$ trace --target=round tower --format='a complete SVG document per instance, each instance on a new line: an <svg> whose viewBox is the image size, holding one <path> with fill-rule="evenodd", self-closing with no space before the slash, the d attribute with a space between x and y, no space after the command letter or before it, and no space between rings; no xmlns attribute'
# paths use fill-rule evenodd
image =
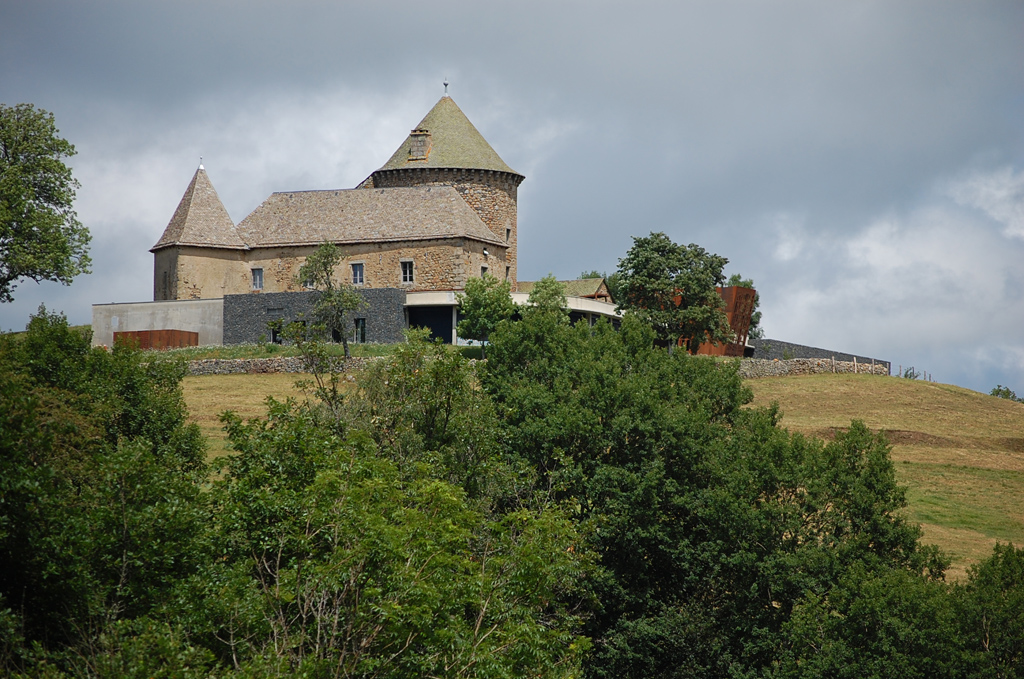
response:
<svg viewBox="0 0 1024 679"><path fill-rule="evenodd" d="M525 177L511 169L497 154L450 97L446 95L440 99L384 166L374 172L361 184L359 188L385 188L435 185L452 186L476 213L493 234L506 244L505 275L515 291L517 278L517 189ZM502 274L496 271L495 275L501 279Z"/></svg>

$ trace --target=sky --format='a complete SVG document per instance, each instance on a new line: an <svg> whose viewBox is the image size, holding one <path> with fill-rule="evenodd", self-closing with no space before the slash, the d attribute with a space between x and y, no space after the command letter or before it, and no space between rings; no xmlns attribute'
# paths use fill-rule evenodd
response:
<svg viewBox="0 0 1024 679"><path fill-rule="evenodd" d="M0 104L31 103L53 113L60 131L79 151L69 162L81 184L75 204L79 220L92 231L92 272L68 286L22 282L12 303L0 304L0 330L22 329L41 302L78 325L91 322L91 303L152 300L152 247L168 223L201 158L229 214L237 224L274 191L353 187L386 161L450 83L449 93L507 164L527 177L519 191L519 279L573 278L585 270L613 271L636 237L662 230L678 243L695 243L730 260L726 273L752 278L759 293L766 337L883 359L928 373L934 380L987 392L998 383L1024 392L1024 2L854 1L844 3L744 1L658 2L385 2L164 1L0 2Z"/></svg>

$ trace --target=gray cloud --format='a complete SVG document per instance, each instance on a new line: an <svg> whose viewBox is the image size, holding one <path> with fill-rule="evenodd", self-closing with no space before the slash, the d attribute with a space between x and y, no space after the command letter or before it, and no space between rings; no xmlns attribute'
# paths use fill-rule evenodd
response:
<svg viewBox="0 0 1024 679"><path fill-rule="evenodd" d="M41 1L0 6L0 102L30 101L55 112L61 131L80 149L73 166L83 184L77 210L94 234L95 273L70 287L23 285L14 304L0 307L0 327L21 327L40 299L87 323L90 303L150 296L151 247L169 218L201 155L233 219L239 221L273 190L352 186L381 164L440 95L440 79L449 77L455 99L508 163L528 176L520 191L521 277L572 276L587 268L613 269L634 236L658 229L731 258L730 270L753 277L762 293L768 334L923 366L938 378L985 390L998 382L1024 387L1024 318L1020 301L1024 157L1024 44L1024 5L998 2L698 3L523 2L500 6L471 2L403 3L258 2L78 3Z"/></svg>

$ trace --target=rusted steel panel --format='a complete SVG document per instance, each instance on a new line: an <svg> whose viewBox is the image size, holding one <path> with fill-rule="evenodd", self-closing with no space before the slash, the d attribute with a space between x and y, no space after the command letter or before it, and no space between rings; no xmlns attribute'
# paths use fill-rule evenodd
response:
<svg viewBox="0 0 1024 679"><path fill-rule="evenodd" d="M732 286L723 288L715 288L725 304L725 311L730 326L736 338L734 343L716 345L709 343L702 343L698 350L697 355L743 357L749 331L756 290L749 288Z"/></svg>

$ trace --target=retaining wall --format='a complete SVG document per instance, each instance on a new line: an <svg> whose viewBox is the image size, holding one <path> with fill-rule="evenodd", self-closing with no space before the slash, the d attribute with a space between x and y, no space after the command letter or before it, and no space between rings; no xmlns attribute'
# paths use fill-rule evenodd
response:
<svg viewBox="0 0 1024 679"><path fill-rule="evenodd" d="M889 363L877 363L873 364L849 361L833 361L829 359L805 359L773 360L755 359L742 359L739 364L739 375L746 379L768 377L832 373L889 375Z"/></svg>
<svg viewBox="0 0 1024 679"><path fill-rule="evenodd" d="M872 363L885 365L888 371L891 367L890 362L875 358L792 343L771 339L749 339L748 343L754 347L753 359L778 359L782 360L795 359L833 359L837 361L852 362L856 359L859 364L868 364Z"/></svg>
<svg viewBox="0 0 1024 679"><path fill-rule="evenodd" d="M271 358L243 359L205 359L190 361L188 365L188 373L193 376L235 374L292 373L302 373L309 372L302 357L273 357ZM338 366L341 372L354 372L363 368L371 362L379 359L372 357L354 357L347 359L339 359Z"/></svg>

